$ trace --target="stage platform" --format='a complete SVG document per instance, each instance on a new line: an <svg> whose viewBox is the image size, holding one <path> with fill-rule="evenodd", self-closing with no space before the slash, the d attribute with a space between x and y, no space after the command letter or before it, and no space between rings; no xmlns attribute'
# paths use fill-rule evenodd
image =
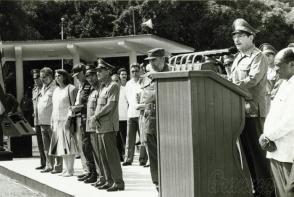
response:
<svg viewBox="0 0 294 197"><path fill-rule="evenodd" d="M123 166L123 172L125 184L125 191L111 192L107 192L103 190L99 190L89 184L77 181L77 177L76 176L82 173L82 171L80 159L76 159L75 164L75 174L71 177L66 177L58 176L58 174L42 173L34 168L39 165L39 158L17 158L10 161L0 161L0 173L7 176L32 189L43 193L49 197L95 197L99 196L108 197L158 197L158 194L154 186L151 181L150 169L138 165L135 161L132 166Z"/></svg>

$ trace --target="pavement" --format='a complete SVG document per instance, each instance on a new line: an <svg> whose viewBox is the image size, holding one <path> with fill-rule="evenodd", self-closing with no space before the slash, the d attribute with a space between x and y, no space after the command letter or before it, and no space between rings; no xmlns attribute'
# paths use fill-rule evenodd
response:
<svg viewBox="0 0 294 197"><path fill-rule="evenodd" d="M8 177L0 174L0 188L1 194L0 192L0 197L20 197L18 196L25 197L46 197L46 195L39 192L33 190L27 187Z"/></svg>
<svg viewBox="0 0 294 197"><path fill-rule="evenodd" d="M49 197L51 196L58 197L98 197L96 196L111 197L158 197L158 194L151 180L150 169L138 165L138 162L134 162L132 166L123 166L123 175L125 183L125 191L113 192L107 192L104 190L99 190L88 184L78 181L76 176L82 173L82 169L80 159L76 159L74 168L76 169L73 177L66 177L58 176L58 174L42 173L34 168L39 165L39 158L15 158L11 161L0 161L0 174L5 175L15 180L19 183L27 187L32 189L31 192L36 191ZM8 195L4 195L0 187L0 197L11 197ZM35 193L27 196L36 197L41 194ZM15 195L18 196L26 197L25 194Z"/></svg>

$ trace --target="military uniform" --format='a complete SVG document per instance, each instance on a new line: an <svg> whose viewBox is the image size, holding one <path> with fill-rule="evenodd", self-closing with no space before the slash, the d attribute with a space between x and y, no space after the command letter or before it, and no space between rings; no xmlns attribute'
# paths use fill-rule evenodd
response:
<svg viewBox="0 0 294 197"><path fill-rule="evenodd" d="M98 188L101 189L107 189L107 191L113 191L124 190L124 184L122 171L118 150L116 146L116 133L119 129L119 119L118 108L119 92L120 88L118 84L114 82L112 82L110 76L102 82L100 91L95 112L96 131L98 135L98 142L102 145L100 154L106 181L106 184ZM97 68L99 70L96 72L100 72L99 69L104 69L108 70L112 69L112 66L100 61ZM100 114L102 109L107 109L105 113Z"/></svg>
<svg viewBox="0 0 294 197"><path fill-rule="evenodd" d="M155 82L151 79L149 75L151 73L146 73L141 87L142 89L142 97L149 101L147 103L145 102L146 107L144 111L144 124L143 128L146 133L147 145L149 156L150 167L152 182L158 187L159 182L158 179L158 171L157 140L156 118L156 102L155 98L156 94L155 86ZM166 64L161 72L169 71L169 69L167 65Z"/></svg>
<svg viewBox="0 0 294 197"><path fill-rule="evenodd" d="M92 147L90 134L86 131L87 111L87 104L88 98L92 88L90 84L86 81L85 81L83 85L81 85L78 91L76 103L74 104L78 105L82 104L83 106L80 112L76 114L77 126L77 132L76 132L79 148L81 152L82 162L82 164L86 165L87 170L90 174L94 174L91 176L96 176L96 169L94 159L92 152L93 152L93 147Z"/></svg>
<svg viewBox="0 0 294 197"><path fill-rule="evenodd" d="M262 54L262 52L252 44L252 46L245 52L238 53L232 65L232 72L231 76L232 82L245 89L252 94L252 100L246 101L245 108L246 115L244 128L240 137L241 141L249 168L254 187L255 194L259 196L270 196L273 192L273 184L271 180L269 165L268 161L265 158L265 153L259 145L258 139L262 132L267 109L266 108L266 86L267 80L266 76L267 70L267 64L268 64L266 56ZM236 34L246 32L252 35L256 35L254 29L243 19L236 19L234 23L234 30L233 34Z"/></svg>

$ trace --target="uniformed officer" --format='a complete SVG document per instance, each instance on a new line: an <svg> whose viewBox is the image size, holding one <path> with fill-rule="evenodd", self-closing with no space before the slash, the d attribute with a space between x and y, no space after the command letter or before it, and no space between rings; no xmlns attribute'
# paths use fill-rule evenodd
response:
<svg viewBox="0 0 294 197"><path fill-rule="evenodd" d="M98 96L99 96L100 84L97 77L96 73L96 69L94 65L86 65L86 74L85 72L86 79L91 86L92 87L88 98L87 105L87 115L86 128L86 132L90 134L91 142L93 149L92 153L93 153L94 158L96 166L97 174L98 174L97 181L91 185L97 187L101 186L105 184L105 177L101 160L101 155L100 155L102 148L102 144L98 142L98 135L96 132L96 127L95 120L91 117L95 114L95 110L97 106Z"/></svg>
<svg viewBox="0 0 294 197"><path fill-rule="evenodd" d="M75 106L72 107L72 111L76 114L76 136L81 158L82 165L85 172L84 174L78 176L78 180L87 183L93 183L97 181L97 176L95 164L93 154L93 148L91 142L90 134L86 130L86 115L87 111L86 107L87 105L88 97L91 91L91 86L86 79L85 74L85 64L78 64L73 67L72 72L72 76L77 79L78 83L79 83L79 87L76 99Z"/></svg>
<svg viewBox="0 0 294 197"><path fill-rule="evenodd" d="M239 52L236 57L232 65L232 72L231 76L232 82L245 89L252 94L252 100L246 102L245 110L246 112L245 125L242 133L240 137L241 141L248 164L252 179L255 192L254 196L270 196L273 192L273 185L271 179L269 165L265 158L265 153L259 146L258 139L262 132L264 120L266 115L266 102L265 98L266 94L266 89L267 57L254 45L254 39L257 31L243 19L239 18L234 21L233 26L233 31L232 35L234 43Z"/></svg>
<svg viewBox="0 0 294 197"><path fill-rule="evenodd" d="M122 175L122 169L120 164L120 160L118 151L116 147L116 133L119 129L118 103L119 99L119 92L120 88L119 85L111 80L111 73L114 67L100 59L98 59L97 74L98 79L101 83L101 88L99 94L97 105L94 116L96 124L96 131L98 134L99 143L103 144L102 145L101 154L106 183L98 188L101 189L107 189L107 191L113 191L124 190L125 187Z"/></svg>
<svg viewBox="0 0 294 197"><path fill-rule="evenodd" d="M271 45L267 43L264 43L259 47L262 52L268 58L268 62L267 81L266 92L267 112L267 114L270 108L270 103L273 99L282 81L283 80L279 80L279 77L276 71L274 63L274 59L277 52L275 48Z"/></svg>
<svg viewBox="0 0 294 197"><path fill-rule="evenodd" d="M145 129L147 142L147 146L149 155L150 167L152 181L155 185L157 190L159 190L158 173L158 167L157 144L157 140L156 119L155 96L155 84L152 80L149 74L156 72L162 72L169 71L169 67L165 62L165 50L161 48L156 48L148 51L148 57L144 60L148 60L150 64L150 71L145 74L145 79L143 79L142 88L143 92L142 93L142 97L144 97L145 109L144 113L145 121Z"/></svg>
<svg viewBox="0 0 294 197"><path fill-rule="evenodd" d="M41 89L43 85L41 80L40 79L40 70L38 69L33 69L31 72L34 82L34 87L32 91L32 97L34 113L33 115L34 117L34 126L36 134L39 152L40 154L40 166L35 168L35 169L40 170L44 168L45 168L46 164L46 157L45 157L43 141L42 137L41 130L40 126L38 122L38 117L37 104Z"/></svg>

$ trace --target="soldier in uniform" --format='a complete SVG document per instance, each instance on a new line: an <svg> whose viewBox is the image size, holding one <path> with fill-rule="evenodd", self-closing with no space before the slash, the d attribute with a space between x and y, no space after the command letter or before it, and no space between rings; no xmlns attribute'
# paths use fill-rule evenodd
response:
<svg viewBox="0 0 294 197"><path fill-rule="evenodd" d="M86 79L92 87L88 98L87 107L87 115L86 128L86 132L89 133L91 139L91 143L93 148L92 152L94 157L97 172L98 176L96 182L92 184L93 186L97 187L101 186L105 184L105 180L104 175L100 152L101 152L102 148L102 144L98 142L98 135L96 132L96 127L95 120L91 117L94 115L97 104L99 94L100 86L96 73L96 69L94 65L87 65L86 68Z"/></svg>
<svg viewBox="0 0 294 197"><path fill-rule="evenodd" d="M86 121L87 117L86 116L87 110L86 108L89 94L91 90L91 86L86 79L85 72L85 64L78 64L73 67L72 72L73 72L72 76L76 78L79 83L79 87L76 99L75 106L72 107L72 111L73 111L76 117L76 136L82 163L83 168L86 173L78 176L78 180L87 183L93 183L97 180L97 176L95 164L93 154L93 148L91 142L90 134L86 130Z"/></svg>
<svg viewBox="0 0 294 197"><path fill-rule="evenodd" d="M234 43L239 52L236 57L232 65L232 70L231 78L233 83L245 89L252 94L252 100L246 102L245 111L246 112L245 125L240 138L248 165L253 183L254 195L260 197L272 196L274 190L268 162L265 158L265 152L260 147L258 141L259 137L262 133L264 120L266 115L266 86L267 60L266 56L254 45L254 39L257 31L243 19L239 18L234 21L233 26L233 31L232 35Z"/></svg>
<svg viewBox="0 0 294 197"><path fill-rule="evenodd" d="M46 164L46 159L44 151L44 147L42 137L41 130L40 126L38 122L38 116L37 105L38 99L40 95L40 91L43 85L41 80L40 79L40 73L39 69L33 69L31 72L33 76L34 82L34 87L32 91L32 97L34 113L33 115L34 117L34 126L36 134L39 152L40 154L40 161L41 165L38 167L36 167L37 170L41 170L41 169L45 168Z"/></svg>
<svg viewBox="0 0 294 197"><path fill-rule="evenodd" d="M267 43L264 43L259 47L262 52L268 59L268 66L267 77L266 94L267 110L267 114L270 108L270 103L271 101L274 97L281 82L280 83L279 77L275 69L274 60L274 58L277 52L275 48L271 45ZM273 95L272 93L273 91Z"/></svg>
<svg viewBox="0 0 294 197"><path fill-rule="evenodd" d="M142 83L142 97L144 97L145 111L144 110L145 123L144 125L146 134L147 144L148 151L149 155L150 168L152 181L155 185L157 190L159 190L158 173L158 168L157 145L157 140L156 119L155 96L155 84L151 78L149 74L156 72L162 72L169 71L169 67L165 62L165 50L161 48L156 48L148 51L148 57L144 60L148 60L150 64L150 72L146 73Z"/></svg>
<svg viewBox="0 0 294 197"><path fill-rule="evenodd" d="M102 60L98 59L97 74L98 79L101 83L101 87L94 116L95 121L96 125L96 131L98 134L98 139L102 146L100 154L105 176L106 182L107 183L97 188L101 189L105 189L110 192L114 191L123 190L125 188L123 179L122 174L122 169L120 164L120 160L118 151L116 147L116 133L119 129L118 103L119 99L119 85L111 80L111 72L115 68Z"/></svg>

